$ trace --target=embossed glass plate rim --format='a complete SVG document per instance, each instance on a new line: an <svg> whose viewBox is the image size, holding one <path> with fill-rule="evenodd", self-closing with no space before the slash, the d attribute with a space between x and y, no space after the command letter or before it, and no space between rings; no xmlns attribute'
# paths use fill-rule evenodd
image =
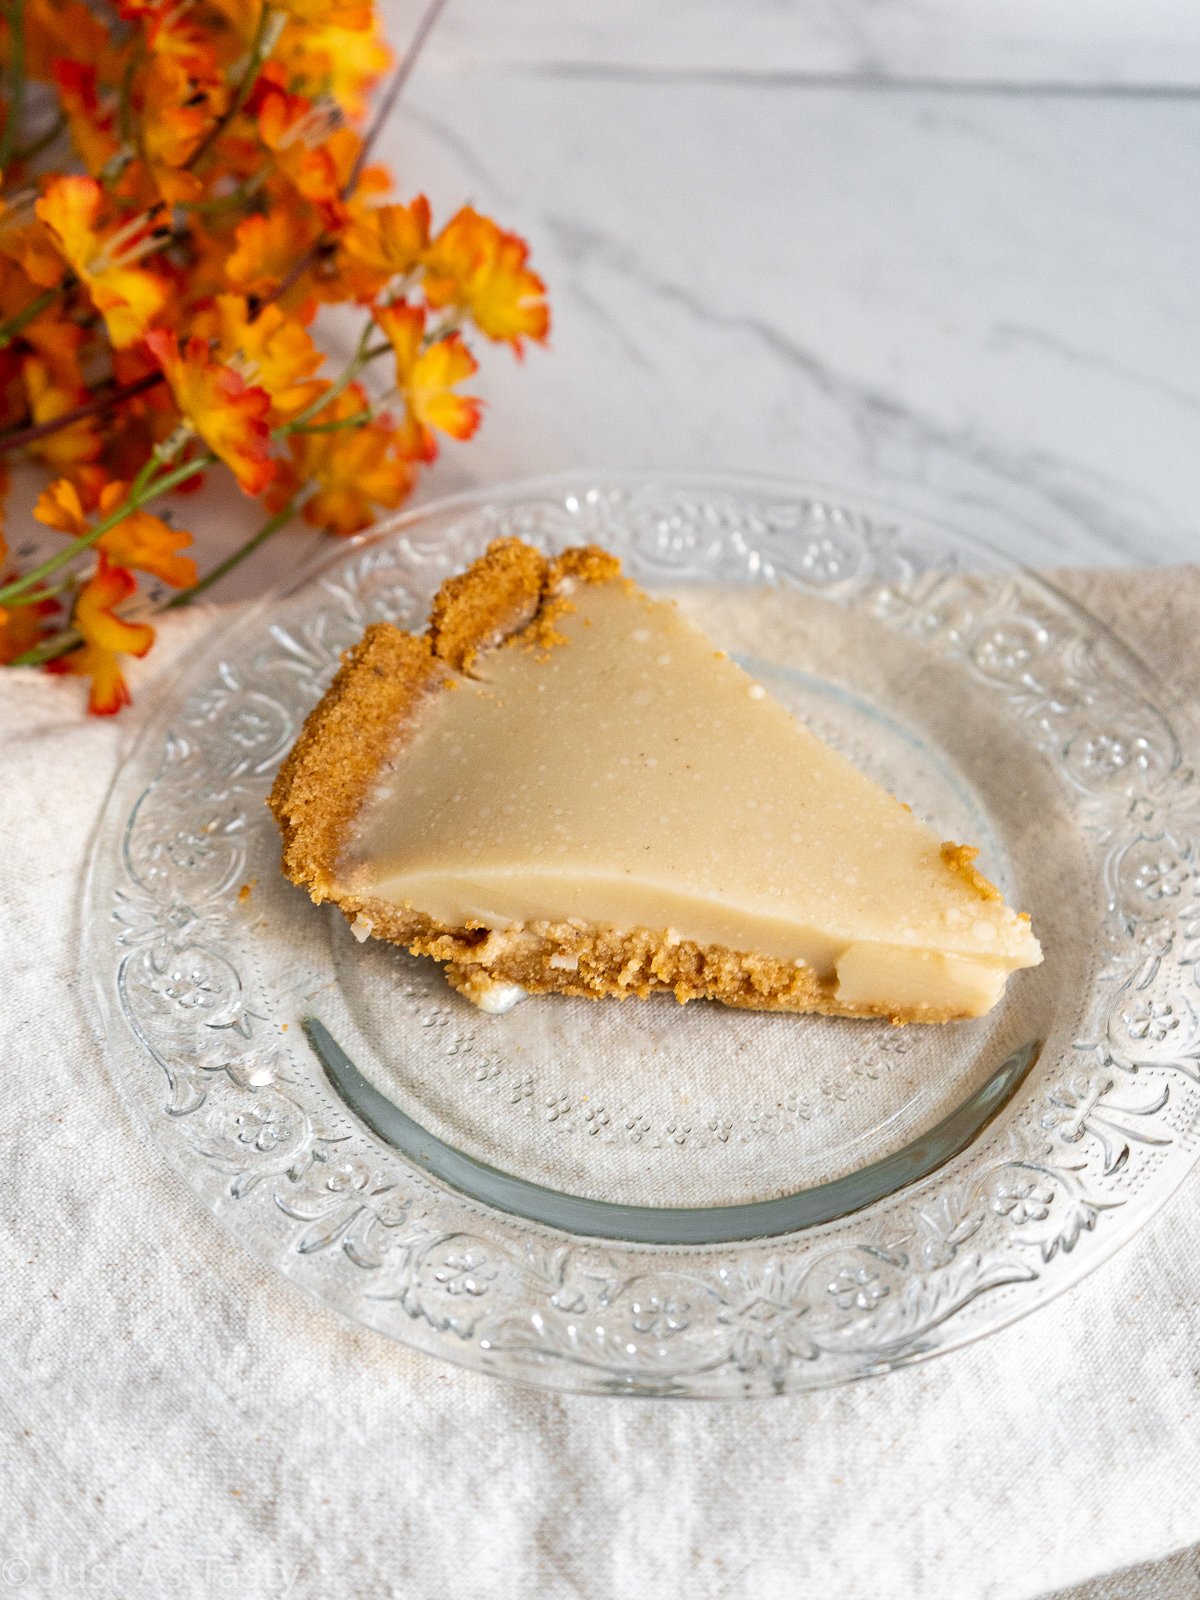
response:
<svg viewBox="0 0 1200 1600"><path fill-rule="evenodd" d="M287 580L274 584L244 610L235 612L213 633L191 645L150 690L145 728L135 746L197 660L225 637L265 616L272 605L297 596L302 590L343 563L350 552L361 553L398 537L409 527L452 514L482 510L498 502L517 503L553 493L570 494L580 500L594 494L657 489L739 495L772 496L799 502L826 503L836 509L863 512L932 531L947 550L983 559L980 566L971 568L985 574L1022 576L1053 597L1062 608L1090 626L1152 685L1195 739L1200 717L1175 686L1144 658L1132 641L1119 634L1044 572L1013 561L999 543L979 532L964 533L946 513L937 514L919 505L842 484L765 472L714 472L673 467L661 471L603 467L570 469L455 491L386 517L359 533L338 539L332 550L319 545ZM117 784L115 779L104 799L106 808Z"/></svg>
<svg viewBox="0 0 1200 1600"><path fill-rule="evenodd" d="M1085 623L1142 683L1149 682L1176 720L1174 730L1191 752L1195 742L1191 723L1171 686L1149 670L1134 650L1096 617L1041 577L1013 566L993 545L955 531L953 524L864 494L765 475L598 472L560 474L459 494L404 513L352 542L356 554L423 522L553 496L669 491L706 495L767 497L878 516L918 534L928 529L943 549L975 558L974 570L1013 574L1051 596L1065 613ZM684 1371L679 1378L638 1383L636 1374L605 1374L598 1365L568 1368L566 1362L530 1367L460 1342L419 1319L399 1332L357 1293L337 1294L303 1282L323 1303L405 1342L455 1361L542 1386L596 1392L720 1395L780 1392L844 1381L958 1346L1010 1322L1069 1287L1128 1240L1171 1194L1197 1159L1194 1143L1186 1162L1175 1161L1168 1183L1159 1183L1150 1206L1133 1207L1067 1267L1064 1250L1052 1275L1039 1274L1014 1310L993 1303L998 1316L958 1323L949 1339L945 1322L939 1325L937 1338L852 1367L794 1373L765 1386L750 1382L705 1386L711 1370ZM273 603L293 596L351 558L344 544L329 555L319 554L291 585L255 605L187 653L162 686L144 730L113 783L94 836L97 847L117 820L129 773L156 734L180 684L191 678L202 661L216 662L228 641L248 642ZM110 864L96 848L81 895L86 947L91 955L102 1028L112 1042L114 1035L113 993L97 960L96 886ZM229 1206L209 1206L261 1260L298 1282L295 1259L280 1259L279 1243L257 1233L248 1239ZM123 1039L130 1056L123 1071L113 1071L124 1100L145 1125L148 1113L138 1102L135 1057L143 1056L143 1045L130 1034ZM182 1144L163 1140L161 1114L149 1126L169 1162L194 1191L199 1188L192 1161ZM634 1247L630 1254L682 1256L687 1250ZM970 1157L970 1150L951 1165L957 1169ZM122 1050L111 1051L114 1068Z"/></svg>

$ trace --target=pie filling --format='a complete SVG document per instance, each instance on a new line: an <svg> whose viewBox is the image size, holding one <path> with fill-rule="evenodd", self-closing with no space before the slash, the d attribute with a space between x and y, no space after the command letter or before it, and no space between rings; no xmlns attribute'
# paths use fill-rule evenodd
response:
<svg viewBox="0 0 1200 1600"><path fill-rule="evenodd" d="M358 910L384 904L476 936L477 1000L487 992L491 968L500 981L516 976L515 951L549 947L547 930L565 930L554 986L569 987L571 941L589 929L652 935L662 949L680 944L762 957L806 972L836 1008L929 1019L983 1014L1000 998L1008 973L1042 959L1030 927L970 865L973 852L946 845L899 802L809 732L671 606L610 575L603 581L561 580L552 616L433 674L341 839L329 894Z"/></svg>

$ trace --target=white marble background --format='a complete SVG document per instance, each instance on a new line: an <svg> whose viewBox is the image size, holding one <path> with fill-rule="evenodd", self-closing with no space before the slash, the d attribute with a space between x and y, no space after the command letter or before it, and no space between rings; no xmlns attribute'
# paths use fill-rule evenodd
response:
<svg viewBox="0 0 1200 1600"><path fill-rule="evenodd" d="M1200 7L1195 0L504 0L451 0L381 144L404 192L427 191L441 220L467 198L526 235L553 297L553 344L518 365L505 350L488 350L479 386L490 408L476 441L447 447L418 497L574 467L778 472L935 511L1036 565L1177 562L1200 557L1197 460L1200 435ZM257 512L227 486L187 506L211 561L257 526ZM216 591L218 599L250 595L293 573L315 536L289 531ZM383 0L389 32L399 50L420 13L423 0Z"/></svg>
<svg viewBox="0 0 1200 1600"><path fill-rule="evenodd" d="M1194 87L1200 79L1200 10L1188 0L506 0L502 8L487 0L455 0L429 53L439 63L560 69L621 67L636 71L724 71L759 76L834 74L945 82L1038 83ZM414 0L387 0L399 26L414 8Z"/></svg>
<svg viewBox="0 0 1200 1600"><path fill-rule="evenodd" d="M1185 0L568 0L452 0L385 142L405 187L425 188L441 216L466 196L526 233L553 294L553 347L519 366L496 351L483 376L491 411L476 441L447 449L423 494L575 466L762 470L877 491L904 503L945 510L1030 563L1167 562L1200 556L1196 453L1200 423L1200 7ZM387 7L393 38L404 37L420 7L396 0Z"/></svg>
<svg viewBox="0 0 1200 1600"><path fill-rule="evenodd" d="M891 88L754 77L432 63L417 77L388 142L403 174L427 190L440 214L465 194L526 233L554 295L553 348L517 367L500 351L484 373L492 412L476 442L447 451L435 480L444 488L577 465L754 469L873 489L910 503L949 505L1027 562L1181 561L1198 552L1196 446L1200 409L1200 219L1196 208L1200 99L1054 92Z"/></svg>

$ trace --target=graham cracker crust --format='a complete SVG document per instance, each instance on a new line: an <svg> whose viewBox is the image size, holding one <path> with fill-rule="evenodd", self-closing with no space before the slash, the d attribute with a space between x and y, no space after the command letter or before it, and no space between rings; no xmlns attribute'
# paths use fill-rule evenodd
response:
<svg viewBox="0 0 1200 1600"><path fill-rule="evenodd" d="M931 1007L895 1011L838 1002L832 982L823 982L812 969L772 958L684 940L668 930L620 930L576 924L538 922L500 933L481 928L453 928L371 896L338 896L340 908L362 936L381 938L443 963L445 977L452 987L476 1002L491 985L513 983L530 993L553 993L587 999L644 999L657 994L671 994L680 1004L706 998L734 1008L851 1017L883 1017L897 1025L915 1021L935 1023L959 1019L964 1013Z"/></svg>

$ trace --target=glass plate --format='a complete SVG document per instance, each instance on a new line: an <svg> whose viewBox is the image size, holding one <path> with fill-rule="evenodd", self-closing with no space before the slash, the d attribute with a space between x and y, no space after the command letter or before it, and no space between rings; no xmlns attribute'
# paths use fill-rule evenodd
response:
<svg viewBox="0 0 1200 1600"><path fill-rule="evenodd" d="M639 1395L755 1396L827 1385L913 1361L1005 1325L1071 1284L1132 1236L1194 1164L1200 1108L1198 801L1190 734L1168 691L1099 623L1043 582L942 526L859 498L763 480L608 477L519 484L407 514L334 553L290 592L258 606L189 657L120 772L98 833L84 917L117 1083L177 1170L247 1247L328 1305L403 1342L488 1372L560 1388ZM374 618L420 627L438 584L504 533L552 548L597 540L649 589L670 594L800 717L952 838L982 845L982 865L1033 918L1047 955L986 1019L939 1028L739 1013L704 1004L529 1000L502 1018L483 1015L446 987L436 966L374 941L358 945L338 912L316 908L278 873L278 838L264 803L277 767L346 648Z"/></svg>

